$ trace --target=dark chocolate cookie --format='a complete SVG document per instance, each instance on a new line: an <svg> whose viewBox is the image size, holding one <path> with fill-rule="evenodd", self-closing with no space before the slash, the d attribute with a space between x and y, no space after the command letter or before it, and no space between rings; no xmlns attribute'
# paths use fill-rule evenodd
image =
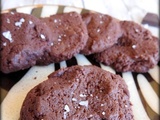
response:
<svg viewBox="0 0 160 120"><path fill-rule="evenodd" d="M129 21L121 21L121 27L123 32L123 36L119 39L118 38L118 43L100 53L94 55L96 60L99 62L101 62L107 65L111 65L116 71L123 72L127 71L138 72L147 72L150 68L154 67L157 63L159 58L159 51L158 38L154 37L148 30L142 27L136 23Z"/></svg>
<svg viewBox="0 0 160 120"><path fill-rule="evenodd" d="M20 13L16 13L10 12L12 13L5 13L0 15L1 25L1 30L0 39L1 37L0 46L0 61L1 59L0 66L0 70L5 73L7 73L25 69L30 67L36 64L36 60L40 57L43 56L44 51L50 51L49 49L52 43L51 38L51 34L50 30L47 25L37 18L31 15Z"/></svg>
<svg viewBox="0 0 160 120"><path fill-rule="evenodd" d="M83 21L84 21L87 27L88 33L89 38L88 39L87 43L83 50L82 49L81 53L87 55L95 53L101 52L107 48L111 47L113 44L117 43L118 38L122 36L121 28L118 20L108 15L106 15L98 13L84 13L86 14L82 14Z"/></svg>
<svg viewBox="0 0 160 120"><path fill-rule="evenodd" d="M74 66L67 68L61 69L49 75L48 80L41 83L32 89L27 95L24 101L21 109L20 118L22 120L64 120L62 119L71 120L112 120L119 120L133 120L133 116L131 108L131 104L129 100L129 93L128 88L123 79L118 75L113 74L109 72L95 66L80 66L76 65L78 66Z"/></svg>
<svg viewBox="0 0 160 120"><path fill-rule="evenodd" d="M37 63L43 65L45 65L53 62L55 63L63 61L71 58L82 50L86 44L88 38L87 29L81 18L80 14L79 14L75 12L71 12L69 13L65 13L53 15L49 17L40 19L43 21L50 27L52 34L53 38L52 36L53 46L51 47L51 51L48 53L46 52L44 57L40 58Z"/></svg>

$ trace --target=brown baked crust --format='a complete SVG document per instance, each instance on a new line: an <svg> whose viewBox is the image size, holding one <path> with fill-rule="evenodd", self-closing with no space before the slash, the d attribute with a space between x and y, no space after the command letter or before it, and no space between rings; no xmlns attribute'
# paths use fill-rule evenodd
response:
<svg viewBox="0 0 160 120"><path fill-rule="evenodd" d="M90 13L92 12L88 13L82 14L83 21L84 21L87 27L88 33L89 38L88 39L87 43L83 50L82 49L81 53L87 55L96 53L101 52L107 48L111 47L113 44L117 43L118 38L122 36L121 28L118 20L108 15L97 13Z"/></svg>
<svg viewBox="0 0 160 120"><path fill-rule="evenodd" d="M154 37L149 31L138 24L134 22L128 21L121 21L121 27L123 32L123 36L122 37L118 39L118 43L100 53L94 55L95 59L99 62L101 62L105 64L106 65L111 65L116 71L121 72L131 71L134 72L146 72L151 68L152 68L158 63L159 55L159 49L158 38Z"/></svg>
<svg viewBox="0 0 160 120"><path fill-rule="evenodd" d="M131 104L129 100L129 92L127 86L122 78L118 75L113 74L109 72L95 66L75 66L70 67L61 69L49 75L48 79L35 87L28 93L25 99L21 109L20 120L38 120L42 119L53 120L61 119L72 120L85 120L92 119L90 120L108 119L133 120L133 116L131 108Z"/></svg>

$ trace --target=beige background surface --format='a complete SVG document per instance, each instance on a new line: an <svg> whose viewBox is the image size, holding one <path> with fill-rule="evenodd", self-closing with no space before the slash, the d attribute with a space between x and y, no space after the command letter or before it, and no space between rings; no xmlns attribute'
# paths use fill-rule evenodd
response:
<svg viewBox="0 0 160 120"><path fill-rule="evenodd" d="M97 1L93 0L1 0L2 10L16 7L21 6L27 5L44 4L48 4L65 5L74 6L83 8L90 9L97 11L104 12L108 12L110 9L111 8L115 7L116 10L123 10L123 8L125 8L129 11L127 12L135 13L137 10L137 12L144 11L144 12L147 11L155 13L159 14L158 13L158 0L95 0Z"/></svg>

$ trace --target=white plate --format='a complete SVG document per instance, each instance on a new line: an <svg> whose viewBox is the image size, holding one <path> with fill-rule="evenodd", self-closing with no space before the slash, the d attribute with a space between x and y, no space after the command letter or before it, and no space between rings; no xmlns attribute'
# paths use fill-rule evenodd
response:
<svg viewBox="0 0 160 120"><path fill-rule="evenodd" d="M147 73L143 74L131 73L132 72L121 73L117 73L111 68L102 64L96 62L91 59L90 58L80 54L78 54L70 60L64 61L60 63L54 64L54 63L47 66L41 67L35 66L28 70L13 73L6 75L2 73L0 73L1 79L2 79L1 90L8 91L7 95L1 104L1 120L18 120L21 106L24 99L29 90L44 80L46 80L48 75L52 72L60 68L75 65L77 64L82 65L86 65L93 64L98 66L105 70L107 70L111 72L116 74L120 74L124 79L126 83L128 86L130 93L130 99L133 105L133 107L132 107L135 120L147 120L151 119L154 120L158 120L159 114L159 110L158 106L159 100L158 90L159 84L159 67L158 65L156 66ZM7 12L14 11L21 12L34 15L38 17L46 17L53 14L67 12L71 11L75 11L79 13L89 12L89 10L82 9L78 8L65 6L60 6L47 5L43 6L29 6L18 8L12 9L5 11L1 11L3 12ZM118 12L117 10L117 14L122 14L120 15L124 16L123 12ZM132 18L129 15L125 15L128 19ZM8 82L8 84L7 85L4 83ZM2 94L4 93L3 91Z"/></svg>

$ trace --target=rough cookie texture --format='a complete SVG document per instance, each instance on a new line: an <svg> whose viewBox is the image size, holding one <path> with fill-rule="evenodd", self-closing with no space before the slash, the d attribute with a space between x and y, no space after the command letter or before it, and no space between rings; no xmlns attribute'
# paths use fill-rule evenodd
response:
<svg viewBox="0 0 160 120"><path fill-rule="evenodd" d="M122 78L118 75L113 74L109 72L95 66L80 66L75 66L70 67L61 69L49 75L48 80L41 83L32 89L27 95L22 106L20 116L20 120L64 120L62 119L71 120L133 120L133 116L131 108L131 104L129 100L129 92L127 86Z"/></svg>
<svg viewBox="0 0 160 120"><path fill-rule="evenodd" d="M45 22L50 27L52 34L53 38L52 36L53 45L50 52L45 54L41 59L39 59L37 63L43 65L45 65L54 62L54 63L69 59L71 58L78 53L79 53L79 51L83 49L86 44L88 37L87 29L81 18L80 14L79 14L75 12L71 12L69 13L58 14L45 18L40 19Z"/></svg>
<svg viewBox="0 0 160 120"><path fill-rule="evenodd" d="M0 15L1 24L4 24L1 26L1 30L0 39L1 37L0 46L0 58L1 62L0 63L0 70L5 73L7 73L25 69L30 67L36 64L36 60L40 57L43 56L44 51L49 51L49 47L51 43L51 34L50 30L47 25L37 18L31 15L20 13L16 13L10 12L12 13L5 13Z"/></svg>
<svg viewBox="0 0 160 120"><path fill-rule="evenodd" d="M86 14L82 14L83 21L84 21L87 27L88 33L89 38L88 39L87 43L83 50L82 49L81 53L87 55L95 53L101 52L107 48L111 47L113 44L117 43L118 38L122 36L121 28L118 20L108 15L106 15L98 13L84 13Z"/></svg>
<svg viewBox="0 0 160 120"><path fill-rule="evenodd" d="M142 27L136 23L129 21L121 21L121 27L123 32L123 36L119 39L118 38L118 43L100 53L94 55L96 60L99 62L101 62L107 65L111 65L116 71L123 72L127 71L138 72L146 72L151 68L155 66L158 62L159 56L159 49L158 38L154 37L148 30Z"/></svg>

